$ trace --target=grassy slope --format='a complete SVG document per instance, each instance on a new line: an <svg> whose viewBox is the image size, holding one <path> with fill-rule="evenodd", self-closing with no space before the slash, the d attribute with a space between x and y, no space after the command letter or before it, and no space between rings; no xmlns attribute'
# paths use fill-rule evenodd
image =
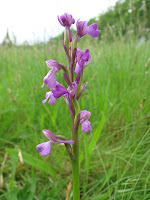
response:
<svg viewBox="0 0 150 200"><path fill-rule="evenodd" d="M144 43L140 45L134 40L130 40L129 42L117 41L111 44L99 43L95 40L91 42L87 42L79 45L82 49L89 48L92 55L92 62L84 71L84 82L88 80L88 85L80 101L81 109L86 109L92 112L91 118L93 133L83 134L80 130L81 173L82 199L87 200L91 200L113 199L117 200L124 199L133 199L146 200L150 199L150 186L149 161L150 129L149 131L150 117L149 109L150 107L150 72L145 77L145 65L150 54L149 48L150 42ZM65 55L60 44L53 44L49 53L46 47L20 48L0 49L0 66L1 70L0 99L0 125L1 129L0 136L0 162L3 162L1 170L4 180L3 185L0 190L0 198L3 199L36 199L44 200L65 199L67 187L71 178L71 168L69 160L64 147L58 144L52 144L52 152L51 156L45 157L39 157L38 153L34 146L47 140L42 134L41 130L45 128L50 130L57 134L63 134L70 139L70 119L69 113L63 99L58 99L56 105L51 106L47 103L43 105L41 102L45 97L46 88L41 89L42 79L46 74L48 70L44 61L48 59L55 59L59 62L66 63ZM18 148L22 153L25 164L21 164L18 158ZM65 84L62 77L62 72L57 73L57 78L60 82Z"/></svg>

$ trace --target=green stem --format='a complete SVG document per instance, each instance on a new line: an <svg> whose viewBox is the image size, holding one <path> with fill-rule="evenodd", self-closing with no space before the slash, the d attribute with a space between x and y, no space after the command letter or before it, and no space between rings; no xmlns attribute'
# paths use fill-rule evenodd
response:
<svg viewBox="0 0 150 200"><path fill-rule="evenodd" d="M80 191L79 176L79 147L78 132L78 128L80 120L80 115L78 115L73 128L72 133L72 138L74 141L73 149L73 153L75 158L75 160L72 159L72 165L73 181L73 200L80 200Z"/></svg>
<svg viewBox="0 0 150 200"><path fill-rule="evenodd" d="M73 149L74 152L75 160L72 160L72 165L73 181L73 200L80 200L80 192L79 177L79 145L76 143L74 143L74 149L73 147L74 151Z"/></svg>

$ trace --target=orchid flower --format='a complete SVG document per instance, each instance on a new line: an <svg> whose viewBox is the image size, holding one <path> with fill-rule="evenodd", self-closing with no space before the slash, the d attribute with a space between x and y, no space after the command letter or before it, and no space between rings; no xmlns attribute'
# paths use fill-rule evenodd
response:
<svg viewBox="0 0 150 200"><path fill-rule="evenodd" d="M86 110L82 110L84 111L80 111L80 122L82 125L82 132L86 133L87 132L90 130L92 132L91 122L87 120L90 118L91 114L91 112Z"/></svg>
<svg viewBox="0 0 150 200"><path fill-rule="evenodd" d="M43 81L43 85L41 87L43 88L45 84L47 84L46 88L50 88L50 89L55 87L56 85L56 72L61 70L62 69L60 65L57 61L53 60L47 60L46 63L49 68L51 68L51 69L44 78Z"/></svg>
<svg viewBox="0 0 150 200"><path fill-rule="evenodd" d="M59 143L70 144L74 144L74 141L70 140L62 140L58 138L61 137L56 135L50 131L46 129L45 129L42 131L43 133L49 140L48 142L45 142L37 145L36 148L39 152L40 151L39 155L42 156L46 156L51 154L51 143Z"/></svg>
<svg viewBox="0 0 150 200"><path fill-rule="evenodd" d="M74 72L77 73L78 73L81 65L83 65L83 68L87 66L91 61L92 58L91 57L89 49L86 49L84 53L84 51L77 48L76 59L76 64Z"/></svg>
<svg viewBox="0 0 150 200"><path fill-rule="evenodd" d="M88 34L94 38L98 37L100 30L97 30L97 25L98 24L94 23L87 27L87 22L78 20L76 24L77 32L72 40L70 28L75 22L71 14L65 13L58 18L59 23L65 28L64 35L64 41L62 41L63 46L67 57L68 67L54 60L47 60L46 62L47 66L51 69L44 78L42 88L46 83L46 88L51 89L46 94L46 96L42 103L46 103L47 100L50 105L55 104L58 98L63 97L70 111L71 115L71 120L72 140L69 140L63 136L57 135L46 129L42 131L45 136L50 140L39 144L35 147L39 152L39 156L46 156L51 154L51 143L61 143L65 144L66 149L72 163L73 183L73 200L80 200L79 168L79 138L78 133L79 125L81 124L83 133L90 131L92 132L91 122L88 120L91 116L91 112L86 110L80 110L79 99L81 95L88 83L89 82L82 83L82 78L84 68L91 62L91 57L89 49L87 49L84 51L77 48L77 45L80 38ZM56 72L62 69L63 71L63 77L68 87L67 89L61 84L56 80Z"/></svg>
<svg viewBox="0 0 150 200"><path fill-rule="evenodd" d="M97 25L98 24L94 23L89 26L87 26L87 21L82 21L78 20L76 24L77 28L78 40L78 42L80 38L88 34L94 38L98 37L98 36L100 32L100 30L97 30Z"/></svg>
<svg viewBox="0 0 150 200"><path fill-rule="evenodd" d="M76 80L77 83L79 83L82 72L85 66L86 67L91 61L91 57L89 49L86 49L85 52L81 50L77 49L76 62L75 72L77 73Z"/></svg>
<svg viewBox="0 0 150 200"><path fill-rule="evenodd" d="M68 27L69 32L70 42L72 41L72 37L70 29L70 26L75 23L75 21L73 17L71 17L73 16L67 13L64 13L64 14L59 17L58 15L58 20L62 26L67 27Z"/></svg>
<svg viewBox="0 0 150 200"><path fill-rule="evenodd" d="M50 91L46 93L46 97L45 100L42 101L42 103L47 103L45 102L49 99L48 103L51 105L54 105L55 104L57 99L55 98L52 92L53 91Z"/></svg>

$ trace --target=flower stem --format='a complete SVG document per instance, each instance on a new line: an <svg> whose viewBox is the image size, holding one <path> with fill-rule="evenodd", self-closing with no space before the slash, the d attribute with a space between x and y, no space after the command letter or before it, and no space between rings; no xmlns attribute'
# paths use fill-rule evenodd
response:
<svg viewBox="0 0 150 200"><path fill-rule="evenodd" d="M73 200L80 200L80 191L79 176L79 147L78 132L78 128L80 120L80 115L78 115L73 128L72 133L72 138L74 141L73 149L73 153L75 158L74 161L72 158L72 165L73 181Z"/></svg>

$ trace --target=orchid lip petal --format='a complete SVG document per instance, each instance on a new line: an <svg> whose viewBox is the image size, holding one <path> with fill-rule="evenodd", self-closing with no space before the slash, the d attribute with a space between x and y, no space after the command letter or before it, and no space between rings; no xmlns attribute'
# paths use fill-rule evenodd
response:
<svg viewBox="0 0 150 200"><path fill-rule="evenodd" d="M88 28L87 33L94 38L98 37L98 36L100 32L100 30L97 30L97 25L98 24L95 23L91 24Z"/></svg>
<svg viewBox="0 0 150 200"><path fill-rule="evenodd" d="M56 75L57 69L56 68L52 68L47 74L44 78L43 81L43 85L40 87L44 87L45 84L47 84L46 88L50 88L51 89L55 87L56 83Z"/></svg>
<svg viewBox="0 0 150 200"><path fill-rule="evenodd" d="M52 69L50 70L51 72L50 77L49 75L47 82L48 80L46 88L52 89L53 88L56 86L56 69Z"/></svg>
<svg viewBox="0 0 150 200"><path fill-rule="evenodd" d="M47 141L49 142L45 142L40 144L36 146L36 148L38 151L42 151L38 154L41 156L46 156L51 154L51 141Z"/></svg>
<svg viewBox="0 0 150 200"><path fill-rule="evenodd" d="M52 95L49 101L47 102L51 105L54 105L55 104L57 99Z"/></svg>
<svg viewBox="0 0 150 200"><path fill-rule="evenodd" d="M46 99L42 101L43 104L46 103L47 99Z"/></svg>
<svg viewBox="0 0 150 200"><path fill-rule="evenodd" d="M92 131L91 122L87 120L83 122L82 125L82 132L86 133L86 131L87 133L90 129L92 133Z"/></svg>
<svg viewBox="0 0 150 200"><path fill-rule="evenodd" d="M47 103L45 102L49 99L48 103L51 105L55 104L57 99L54 97L52 91L46 93L46 97L45 100L42 101L42 103Z"/></svg>
<svg viewBox="0 0 150 200"><path fill-rule="evenodd" d="M77 32L79 37L78 40L78 42L80 38L88 34L94 38L98 37L98 36L100 32L100 30L97 30L97 25L98 24L94 23L89 26L87 26L87 21L82 21L78 20L76 25L77 27Z"/></svg>
<svg viewBox="0 0 150 200"><path fill-rule="evenodd" d="M44 87L45 83L43 83L41 87L42 89Z"/></svg>
<svg viewBox="0 0 150 200"><path fill-rule="evenodd" d="M49 100L47 99L51 97L51 92L47 92L46 95L45 101L44 99L42 102L42 103L46 103L47 100Z"/></svg>

